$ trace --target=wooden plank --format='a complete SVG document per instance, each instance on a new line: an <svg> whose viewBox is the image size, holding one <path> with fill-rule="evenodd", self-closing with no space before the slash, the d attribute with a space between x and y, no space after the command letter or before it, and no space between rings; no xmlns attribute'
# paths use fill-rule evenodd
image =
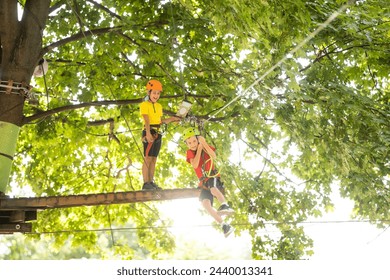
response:
<svg viewBox="0 0 390 280"><path fill-rule="evenodd" d="M40 209L63 208L72 207L117 204L135 203L139 202L158 201L197 197L200 191L197 189L191 188L193 189L171 189L155 191L143 191L121 192L117 192L94 194L73 195L67 196L34 197L26 198L12 198L0 199L0 210L16 210L21 209L25 210Z"/></svg>
<svg viewBox="0 0 390 280"><path fill-rule="evenodd" d="M0 224L9 223L16 223L29 221L36 220L37 218L37 210L26 210L28 211L22 210L1 210L0 208Z"/></svg>
<svg viewBox="0 0 390 280"><path fill-rule="evenodd" d="M0 234L11 234L17 232L21 232L23 233L32 231L32 224L30 223L3 223L5 224L0 224Z"/></svg>
<svg viewBox="0 0 390 280"><path fill-rule="evenodd" d="M17 223L24 222L25 220L25 214L26 212L22 210L18 210L16 211L12 211L10 216L9 221L12 223Z"/></svg>

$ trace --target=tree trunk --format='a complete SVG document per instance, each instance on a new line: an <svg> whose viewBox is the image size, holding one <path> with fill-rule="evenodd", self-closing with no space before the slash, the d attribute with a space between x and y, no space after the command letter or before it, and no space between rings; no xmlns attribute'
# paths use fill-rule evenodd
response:
<svg viewBox="0 0 390 280"><path fill-rule="evenodd" d="M23 94L11 89L12 86L29 85L34 69L41 57L43 31L48 13L51 0L27 0L25 4L21 21L18 20L18 0L2 0L0 3L0 41L1 45L0 54L1 61L0 78L0 118L0 192L5 192L9 177L12 163L12 159L15 152L17 140L20 128L23 122L23 108L25 98Z"/></svg>

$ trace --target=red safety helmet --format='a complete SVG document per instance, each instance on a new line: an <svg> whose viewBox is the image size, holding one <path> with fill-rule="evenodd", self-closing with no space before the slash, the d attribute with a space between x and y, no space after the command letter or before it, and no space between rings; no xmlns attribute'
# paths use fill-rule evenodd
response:
<svg viewBox="0 0 390 280"><path fill-rule="evenodd" d="M147 83L146 88L148 90L157 90L162 91L162 86L161 82L160 82L157 80L151 80Z"/></svg>

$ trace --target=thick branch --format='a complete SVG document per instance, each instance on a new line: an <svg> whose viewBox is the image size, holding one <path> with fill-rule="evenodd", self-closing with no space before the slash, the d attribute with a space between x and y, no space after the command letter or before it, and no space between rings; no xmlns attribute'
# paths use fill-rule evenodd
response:
<svg viewBox="0 0 390 280"><path fill-rule="evenodd" d="M139 99L127 100L114 100L96 101L77 104L69 105L52 109L47 111L40 112L34 115L30 116L24 118L23 125L28 124L39 119L45 118L50 116L61 112L74 110L77 109L90 107L97 106L120 105L124 105L141 103L142 102L142 98L137 98Z"/></svg>
<svg viewBox="0 0 390 280"><path fill-rule="evenodd" d="M90 126L99 126L107 124L107 123L111 125L113 122L114 124L114 119L112 118L108 118L110 119L103 120L89 121L87 125Z"/></svg>
<svg viewBox="0 0 390 280"><path fill-rule="evenodd" d="M23 121L23 125L31 123L34 121L48 117L52 115L67 111L78 109L91 107L95 107L113 105L121 106L122 105L137 104L142 102L144 98L137 98L139 99L119 100L111 100L95 101L77 104L68 105L56 108L46 111L42 111L34 115L28 116L29 117L24 117ZM177 98L177 96L163 96L162 99L165 98Z"/></svg>
<svg viewBox="0 0 390 280"><path fill-rule="evenodd" d="M99 29L89 30L84 32L80 32L71 36L58 41L47 46L42 49L41 56L43 56L50 51L65 44L80 40L80 39L90 37L93 35L100 35L105 34L116 31L122 28L122 26L118 26L116 27L101 28Z"/></svg>
<svg viewBox="0 0 390 280"><path fill-rule="evenodd" d="M66 4L66 0L62 0L60 1L59 1L49 8L49 15L55 11L60 8L64 5Z"/></svg>

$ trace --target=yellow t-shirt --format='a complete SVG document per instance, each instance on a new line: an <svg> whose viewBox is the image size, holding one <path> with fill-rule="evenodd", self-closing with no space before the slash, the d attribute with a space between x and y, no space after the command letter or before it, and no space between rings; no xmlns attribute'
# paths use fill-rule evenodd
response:
<svg viewBox="0 0 390 280"><path fill-rule="evenodd" d="M163 114L162 108L161 104L157 103L153 103L148 101L145 101L140 104L140 112L141 116L144 115L149 115L150 125L160 125L161 123L161 118Z"/></svg>

